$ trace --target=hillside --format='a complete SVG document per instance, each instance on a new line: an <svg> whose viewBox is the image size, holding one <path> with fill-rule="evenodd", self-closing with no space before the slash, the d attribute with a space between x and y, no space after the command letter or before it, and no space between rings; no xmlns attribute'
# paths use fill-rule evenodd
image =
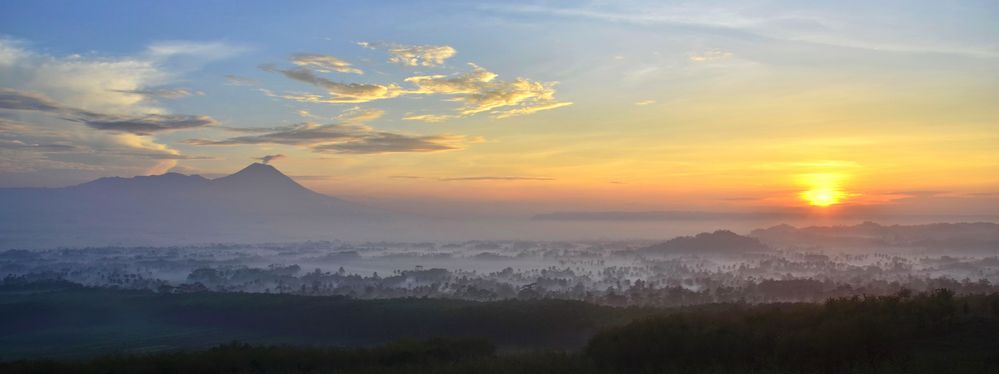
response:
<svg viewBox="0 0 999 374"><path fill-rule="evenodd" d="M754 238L739 235L727 230L720 230L710 233L701 233L694 236L682 236L671 239L665 242L653 245L638 251L644 254L670 255L679 254L738 254L755 253L771 251L771 248Z"/></svg>

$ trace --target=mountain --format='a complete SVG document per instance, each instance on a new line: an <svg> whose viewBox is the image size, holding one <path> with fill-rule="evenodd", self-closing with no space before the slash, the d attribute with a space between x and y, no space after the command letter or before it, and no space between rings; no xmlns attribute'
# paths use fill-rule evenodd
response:
<svg viewBox="0 0 999 374"><path fill-rule="evenodd" d="M252 191L270 193L278 193L301 194L319 195L319 194L307 189L279 171L271 165L259 163L254 163L233 174L212 180L212 184L224 189L231 191Z"/></svg>
<svg viewBox="0 0 999 374"><path fill-rule="evenodd" d="M639 253L664 255L671 254L741 254L767 252L773 250L755 238L739 235L727 230L719 230L711 233L701 233L694 236L683 236L674 238L662 243L656 244L639 250Z"/></svg>
<svg viewBox="0 0 999 374"><path fill-rule="evenodd" d="M382 211L309 190L270 165L255 163L231 175L215 179L176 173L126 178L110 177L63 188L26 188L0 189L0 223L5 228L0 230L0 245L5 244L2 237L33 232L35 237L27 236L29 240L44 240L53 235L79 237L83 243L96 236L110 240L154 234L169 238L189 237L194 242L199 238L210 240L237 240L241 238L259 237L264 240L275 240L285 234L331 235L350 231L352 227L386 221L392 216Z"/></svg>
<svg viewBox="0 0 999 374"><path fill-rule="evenodd" d="M907 248L928 250L969 251L996 253L999 249L999 224L984 222L962 223L940 223L909 225L883 225L872 222L864 222L856 225L846 226L814 226L798 228L786 224L752 231L751 236L773 246L824 249L854 249L867 251L872 249Z"/></svg>

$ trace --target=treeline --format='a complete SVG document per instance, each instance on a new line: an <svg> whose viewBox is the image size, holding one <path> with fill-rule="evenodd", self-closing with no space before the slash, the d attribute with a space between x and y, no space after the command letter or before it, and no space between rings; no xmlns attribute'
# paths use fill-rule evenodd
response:
<svg viewBox="0 0 999 374"><path fill-rule="evenodd" d="M242 373L290 372L297 373L693 373L990 373L999 371L999 294L956 296L948 289L918 294L902 293L891 296L840 298L820 304L718 305L645 318L617 327L607 328L592 338L584 349L574 352L535 351L497 352L491 342L475 339L436 339L399 342L372 348L336 348L309 346L257 346L232 343L201 351L109 356L87 361L61 361L41 360L0 363L0 373L76 372L111 373L219 372Z"/></svg>
<svg viewBox="0 0 999 374"><path fill-rule="evenodd" d="M955 297L951 290L942 290L914 295L904 292L891 296L842 298L829 300L822 304L765 304L752 307L719 311L703 310L696 313L680 313L638 321L601 332L590 341L585 354L597 367L626 372L848 372L928 373L959 372L976 373L999 372L999 294Z"/></svg>
<svg viewBox="0 0 999 374"><path fill-rule="evenodd" d="M236 340L256 345L307 344L330 346L366 346L386 343L406 338L426 339L440 336L489 339L502 349L580 349L599 330L663 311L650 308L618 308L564 300L514 300L487 302L425 298L360 300L343 297L319 297L272 294L199 292L178 294L85 287L67 282L0 285L0 360L41 357L82 358L114 352L189 349L201 349Z"/></svg>

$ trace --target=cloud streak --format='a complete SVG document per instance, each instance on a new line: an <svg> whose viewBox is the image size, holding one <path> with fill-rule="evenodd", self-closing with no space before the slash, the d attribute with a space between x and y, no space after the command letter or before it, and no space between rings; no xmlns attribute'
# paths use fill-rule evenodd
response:
<svg viewBox="0 0 999 374"><path fill-rule="evenodd" d="M304 67L310 68L317 71L329 73L330 72L335 72L355 74L365 74L362 70L352 66L349 62L330 55L314 54L301 53L292 56L291 60L293 64Z"/></svg>
<svg viewBox="0 0 999 374"><path fill-rule="evenodd" d="M113 91L122 93L140 95L148 97L170 99L176 99L195 95L203 97L204 93L199 91L192 91L180 88L173 89L163 88L154 88L152 89L119 90L113 90Z"/></svg>
<svg viewBox="0 0 999 374"><path fill-rule="evenodd" d="M515 176L474 176L472 177L458 177L440 178L439 181L550 181L555 180L554 178L544 177Z"/></svg>
<svg viewBox="0 0 999 374"><path fill-rule="evenodd" d="M221 140L189 139L184 142L194 145L234 145L277 144L303 147L318 153L369 154L408 152L433 152L460 149L467 143L478 141L478 139L459 135L410 135L376 130L368 126L349 124L328 124L302 123L255 135L240 136Z"/></svg>
<svg viewBox="0 0 999 374"><path fill-rule="evenodd" d="M308 94L272 95L278 97L301 102L322 103L363 103L372 101L398 97L406 93L402 88L394 84L385 85L361 83L346 83L334 81L317 75L310 70L303 68L296 68L284 70L266 66L263 70L279 73L290 79L309 84L324 89L329 96L325 97L320 95Z"/></svg>
<svg viewBox="0 0 999 374"><path fill-rule="evenodd" d="M157 132L194 128L214 125L218 122L209 116L195 115L175 115L161 114L127 115L97 113L63 105L41 94L11 89L0 88L0 110L13 110L39 112L56 115L66 120L80 123L95 129L130 133L138 135L147 135Z"/></svg>

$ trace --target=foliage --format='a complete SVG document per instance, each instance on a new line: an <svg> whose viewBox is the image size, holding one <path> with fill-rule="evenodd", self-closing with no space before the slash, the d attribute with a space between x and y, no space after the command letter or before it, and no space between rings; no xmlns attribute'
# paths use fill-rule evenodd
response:
<svg viewBox="0 0 999 374"><path fill-rule="evenodd" d="M469 336L506 329L515 336L553 321L552 315L575 321L574 309L584 312L593 306L581 303L558 304L541 301L468 304L464 302L432 301L434 308L423 310L415 300L387 300L372 308L369 301L334 299L325 302L365 312L352 315L360 320L366 312L370 321L385 320L389 329L398 327L395 312L376 312L381 308L405 310L422 319L440 313L452 322L432 326L424 333L464 337L403 340L376 347L335 347L299 342L289 345L231 343L204 350L130 354L123 353L85 360L33 360L0 362L0 373L78 372L101 373L224 372L241 373L275 372L302 373L667 373L976 373L999 372L999 294L957 296L944 289L929 293L914 294L903 292L893 296L836 298L820 304L722 304L655 312L622 325L611 324L595 335L581 351L525 349L498 352L489 340ZM280 304L287 312L303 306L286 302L306 302L311 299L288 296L259 300L264 295L205 295L213 299L192 299L191 295L156 295L160 297L185 297L184 302L210 309L219 305L248 305L266 310ZM326 311L322 303L308 305L287 319L305 318L307 310L317 315L303 323L320 323ZM67 292L41 288L23 292ZM608 309L620 314L635 313L629 309ZM535 314L540 322L532 323L525 319ZM254 314L253 309L242 309L244 314Z"/></svg>

